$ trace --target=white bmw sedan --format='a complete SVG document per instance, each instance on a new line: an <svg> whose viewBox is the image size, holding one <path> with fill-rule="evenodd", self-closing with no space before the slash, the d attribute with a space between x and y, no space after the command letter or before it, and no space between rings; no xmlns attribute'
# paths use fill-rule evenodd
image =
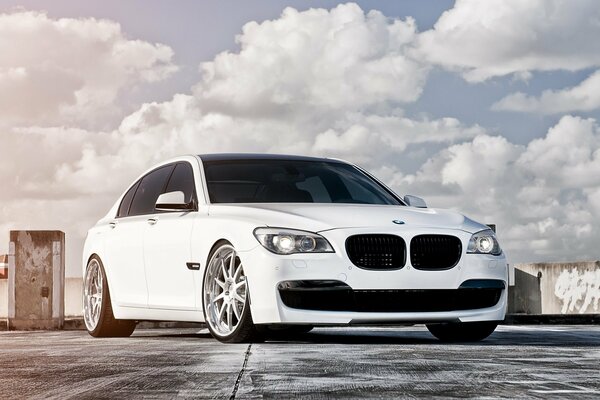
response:
<svg viewBox="0 0 600 400"><path fill-rule="evenodd" d="M373 176L355 165L333 159L257 154L214 154L174 158L150 169L131 184L106 215L88 232L83 255L85 325L92 336L129 336L141 320L205 322L213 336L222 342L242 342L258 340L273 332L306 332L315 326L332 325L395 324L424 323L433 335L444 341L477 341L489 336L506 314L508 270L506 260L493 230L458 213L426 207L424 200L413 196L400 197Z"/></svg>

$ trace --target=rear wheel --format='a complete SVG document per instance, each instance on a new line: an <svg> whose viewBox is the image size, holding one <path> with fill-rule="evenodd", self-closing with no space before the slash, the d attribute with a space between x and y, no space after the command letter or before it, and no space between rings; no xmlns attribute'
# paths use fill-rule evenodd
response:
<svg viewBox="0 0 600 400"><path fill-rule="evenodd" d="M238 255L234 248L230 243L222 241L211 255L204 275L203 286L203 308L206 323L212 335L221 342L234 343L250 342L259 339L258 332L252 320L249 303L249 295L244 268Z"/></svg>
<svg viewBox="0 0 600 400"><path fill-rule="evenodd" d="M430 324L426 325L431 334L440 340L446 342L474 342L483 340L492 334L498 325L498 321L485 321L483 322L466 322L448 323Z"/></svg>
<svg viewBox="0 0 600 400"><path fill-rule="evenodd" d="M95 256L90 259L87 267L84 282L83 292L84 308L84 320L88 333L94 337L127 337L132 334L136 326L136 321L115 319L113 314L110 293L104 269L101 260Z"/></svg>

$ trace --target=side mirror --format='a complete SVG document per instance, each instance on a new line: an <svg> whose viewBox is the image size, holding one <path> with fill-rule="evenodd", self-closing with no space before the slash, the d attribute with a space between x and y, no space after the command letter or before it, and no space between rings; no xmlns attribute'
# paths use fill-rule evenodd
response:
<svg viewBox="0 0 600 400"><path fill-rule="evenodd" d="M159 196L157 200L155 205L155 209L161 211L185 210L189 210L194 209L193 202L187 203L185 201L185 194L181 191L174 191L172 192L164 193Z"/></svg>
<svg viewBox="0 0 600 400"><path fill-rule="evenodd" d="M404 195L404 200L409 206L419 208L427 208L427 206L425 200L419 197L411 195Z"/></svg>

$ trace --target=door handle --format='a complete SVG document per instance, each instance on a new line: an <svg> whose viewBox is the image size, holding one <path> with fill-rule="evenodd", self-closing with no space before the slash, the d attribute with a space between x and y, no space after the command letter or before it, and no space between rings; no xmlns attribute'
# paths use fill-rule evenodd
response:
<svg viewBox="0 0 600 400"><path fill-rule="evenodd" d="M116 227L117 223L118 222L112 221L114 222L110 222L109 225L110 228L113 229Z"/></svg>
<svg viewBox="0 0 600 400"><path fill-rule="evenodd" d="M148 224L153 225L154 225L158 222L158 218L156 217L151 218L147 219Z"/></svg>

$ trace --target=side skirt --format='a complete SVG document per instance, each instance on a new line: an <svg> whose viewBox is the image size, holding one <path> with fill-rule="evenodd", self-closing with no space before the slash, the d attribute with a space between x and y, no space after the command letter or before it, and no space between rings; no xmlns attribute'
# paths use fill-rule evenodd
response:
<svg viewBox="0 0 600 400"><path fill-rule="evenodd" d="M113 311L116 319L138 320L157 321L170 321L193 322L205 322L203 312L200 310L181 310L159 309L142 308L134 307L119 306L113 305Z"/></svg>

